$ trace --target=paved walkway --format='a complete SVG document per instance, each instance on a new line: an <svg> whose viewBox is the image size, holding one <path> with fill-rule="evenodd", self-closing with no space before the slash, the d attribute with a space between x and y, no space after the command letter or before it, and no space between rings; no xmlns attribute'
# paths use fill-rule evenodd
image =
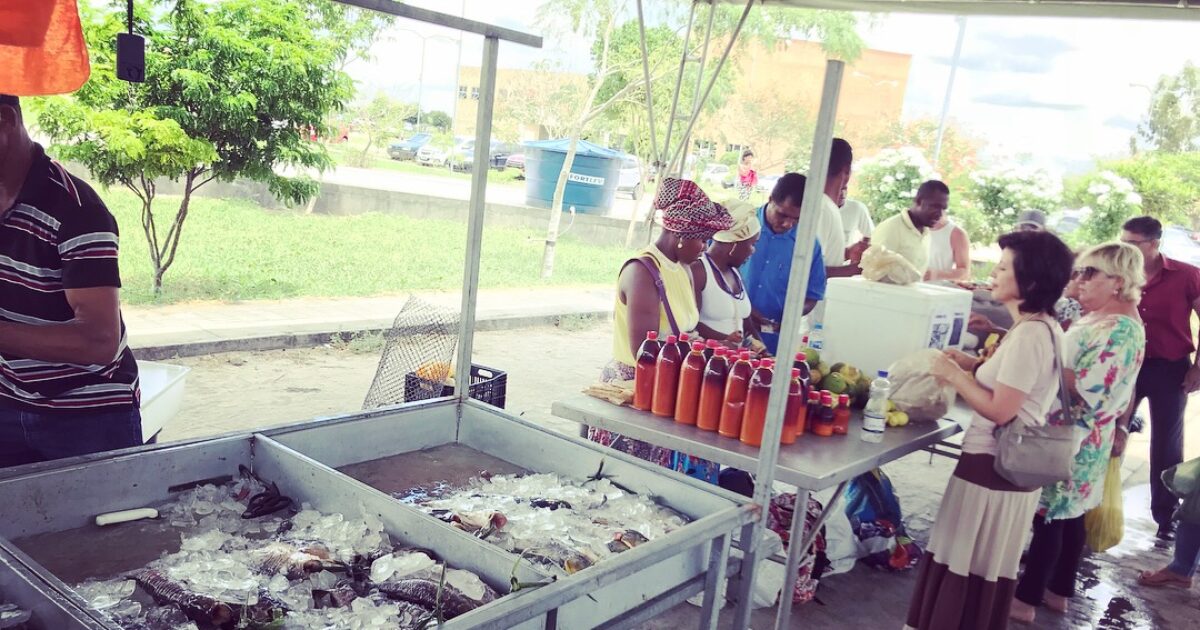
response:
<svg viewBox="0 0 1200 630"><path fill-rule="evenodd" d="M249 341L263 339L327 335L332 333L382 329L390 327L409 295L381 297L345 298L316 298L228 303L197 302L160 306L123 307L123 313L133 349L159 349L191 345L208 347L213 351L264 348ZM612 312L613 289L604 287L548 288L481 291L477 308L477 325L481 328L497 328L544 323L563 316L603 315ZM462 295L457 292L416 294L428 303L458 312Z"/></svg>

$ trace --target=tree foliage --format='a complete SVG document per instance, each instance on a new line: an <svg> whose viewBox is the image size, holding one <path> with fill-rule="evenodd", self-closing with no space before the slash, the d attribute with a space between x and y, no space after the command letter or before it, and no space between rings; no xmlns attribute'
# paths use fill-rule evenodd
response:
<svg viewBox="0 0 1200 630"><path fill-rule="evenodd" d="M1200 68L1188 61L1178 75L1168 75L1160 78L1153 92L1146 120L1139 127L1133 142L1135 146L1139 138L1152 150L1169 153L1200 151Z"/></svg>
<svg viewBox="0 0 1200 630"><path fill-rule="evenodd" d="M1059 210L1062 197L1062 187L1060 182L1041 170L1022 166L1003 166L977 172L971 173L972 185L969 195L974 207L982 216L982 223L971 236L975 240L987 243L992 242L1000 235L1013 230L1018 216L1024 210L1038 210L1049 215Z"/></svg>
<svg viewBox="0 0 1200 630"><path fill-rule="evenodd" d="M958 125L948 121L943 136L942 148L937 164L932 164L936 146L938 119L930 117L916 119L889 123L872 137L867 144L885 148L914 147L930 160L932 169L940 173L944 181L951 187L952 195L956 192L966 192L970 184L970 173L979 166L978 154L983 142Z"/></svg>
<svg viewBox="0 0 1200 630"><path fill-rule="evenodd" d="M1143 153L1127 159L1103 163L1101 167L1112 171L1131 182L1134 188L1142 198L1142 211L1169 224L1180 224L1195 228L1200 225L1200 152L1174 154L1164 153Z"/></svg>
<svg viewBox="0 0 1200 630"><path fill-rule="evenodd" d="M278 199L299 204L316 194L318 186L310 177L279 175L281 168L325 170L332 163L321 144L308 140L314 131L322 130L330 112L340 109L352 93L351 81L341 69L369 40L380 22L330 2L299 0L226 0L216 3L193 0L150 0L136 4L135 29L148 37L145 84L127 84L114 77L116 33L124 31L125 3L114 1L82 6L84 30L93 66L92 79L72 97L55 97L41 104L37 124L53 139L58 156L83 162L103 185L125 185L143 200L143 227L155 273L155 291L161 291L162 277L174 261L193 192L210 181L243 178L264 182ZM159 176L183 182L183 197L173 215L156 214L154 179ZM164 233L160 220L168 217L170 223Z"/></svg>
<svg viewBox="0 0 1200 630"><path fill-rule="evenodd" d="M404 102L380 92L371 99L357 103L345 113L353 129L366 135L367 140L357 160L359 166L366 166L370 164L369 150L378 143L386 142L388 138L397 136L403 131L405 121L411 117L415 118L417 108L415 104Z"/></svg>

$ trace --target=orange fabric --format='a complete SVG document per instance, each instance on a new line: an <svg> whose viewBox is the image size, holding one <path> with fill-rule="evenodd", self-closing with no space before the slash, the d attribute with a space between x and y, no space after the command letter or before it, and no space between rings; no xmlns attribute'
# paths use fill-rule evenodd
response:
<svg viewBox="0 0 1200 630"><path fill-rule="evenodd" d="M85 83L90 73L88 54L82 33L76 0L5 0L0 3L0 93L22 96L57 94L73 92Z"/></svg>

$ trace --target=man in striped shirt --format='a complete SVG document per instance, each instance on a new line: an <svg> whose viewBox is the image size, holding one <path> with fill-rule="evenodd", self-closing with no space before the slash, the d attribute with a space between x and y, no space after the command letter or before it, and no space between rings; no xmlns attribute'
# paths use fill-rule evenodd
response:
<svg viewBox="0 0 1200 630"><path fill-rule="evenodd" d="M0 468L133 446L142 443L137 365L127 346L119 305L118 239L116 222L92 188L46 156L42 147L30 139L23 122L19 99L0 94Z"/></svg>

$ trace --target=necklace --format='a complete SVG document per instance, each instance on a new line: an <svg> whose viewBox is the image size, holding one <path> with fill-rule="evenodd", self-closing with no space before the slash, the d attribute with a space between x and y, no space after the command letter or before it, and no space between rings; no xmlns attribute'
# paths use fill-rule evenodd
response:
<svg viewBox="0 0 1200 630"><path fill-rule="evenodd" d="M705 253L705 257L711 269L718 285L724 292L738 300L742 299L745 289L744 284L740 280L740 275L736 269L733 269L734 276L739 280L739 291L735 292L729 287L725 280L722 272L717 268L715 263L709 255Z"/></svg>

